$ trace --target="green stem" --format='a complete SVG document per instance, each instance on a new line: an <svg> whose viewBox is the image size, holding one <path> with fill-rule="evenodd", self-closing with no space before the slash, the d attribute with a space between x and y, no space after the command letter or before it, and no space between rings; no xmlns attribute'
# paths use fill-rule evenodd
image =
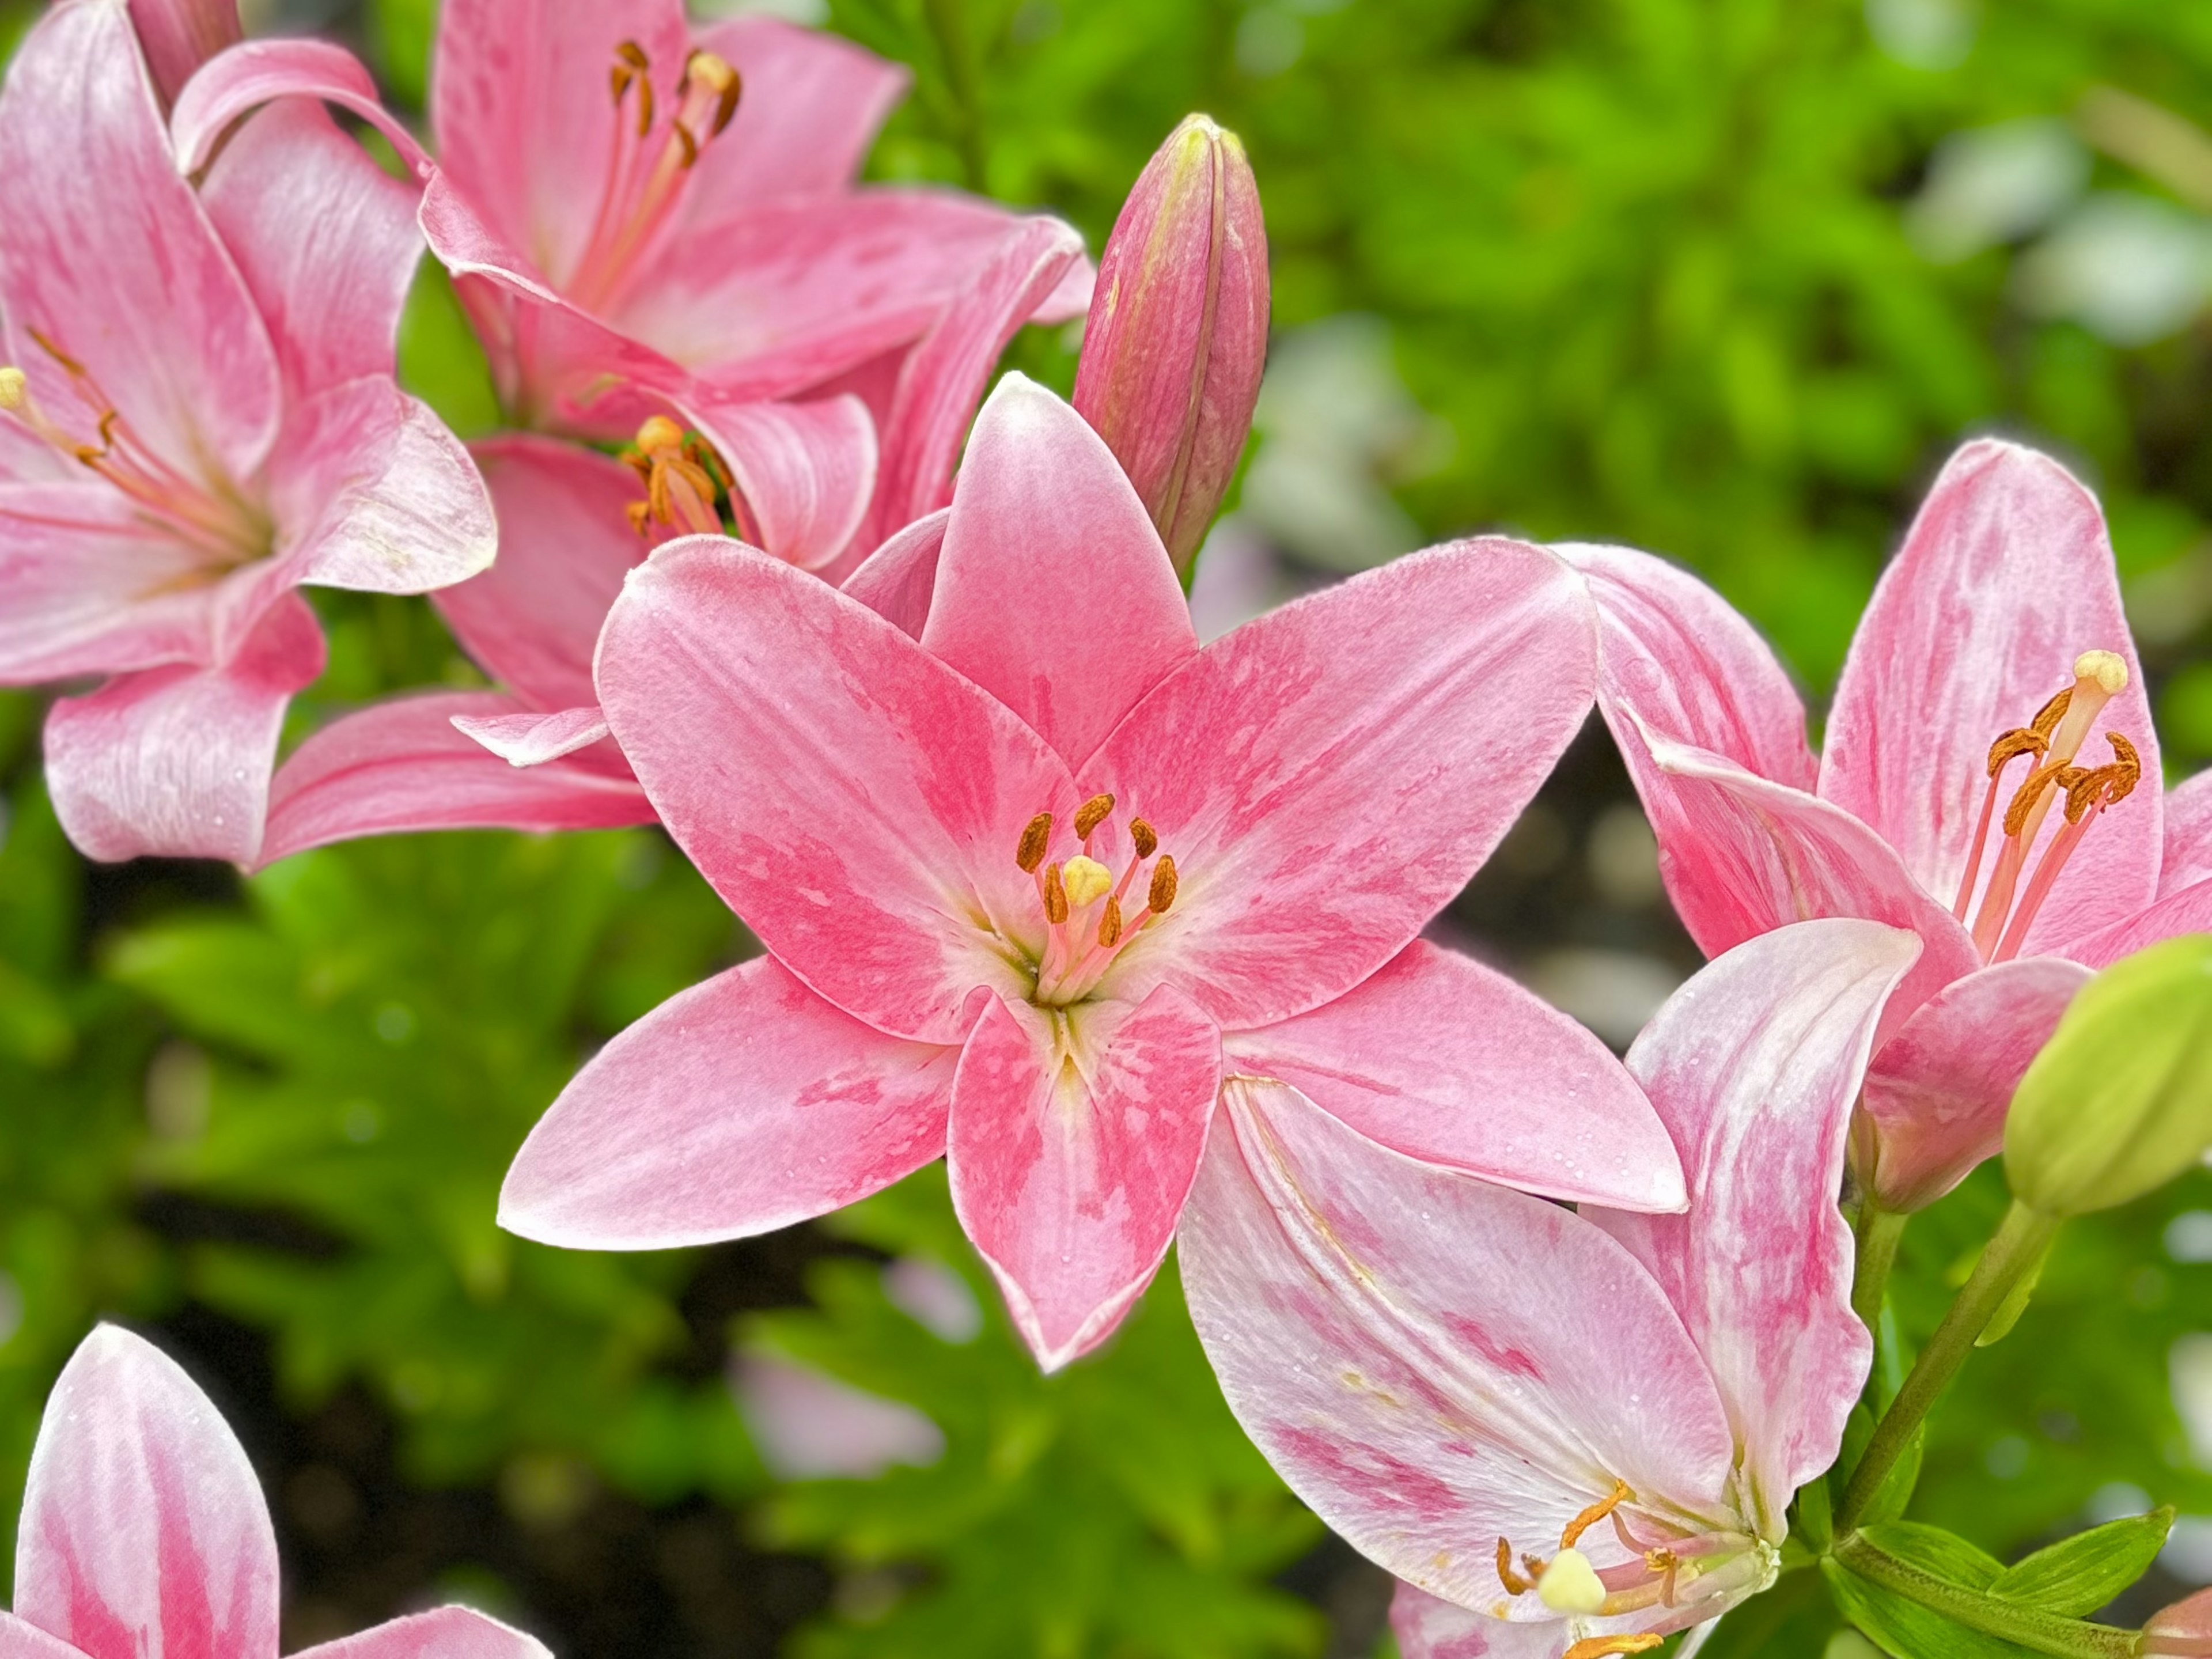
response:
<svg viewBox="0 0 2212 1659"><path fill-rule="evenodd" d="M2140 1632L2069 1619L2021 1603L1950 1583L1881 1548L1856 1531L1844 1537L1835 1548L1834 1559L1860 1577L1927 1607L1960 1625L2061 1659L2133 1659L2143 1638Z"/></svg>
<svg viewBox="0 0 2212 1659"><path fill-rule="evenodd" d="M1848 1533L1863 1516L1921 1421L1971 1352L1975 1341L2022 1277L2039 1265L2059 1223L2015 1200L1966 1285L1923 1351L1896 1398L1879 1424L1851 1479L1835 1520L1838 1534Z"/></svg>
<svg viewBox="0 0 2212 1659"><path fill-rule="evenodd" d="M955 142L960 155L968 187L979 194L987 192L988 166L982 131L982 94L981 65L961 0L925 0L925 12L945 61L948 85L956 111Z"/></svg>
<svg viewBox="0 0 2212 1659"><path fill-rule="evenodd" d="M1881 1209L1869 1195L1863 1200L1856 1223L1856 1254L1851 1301L1853 1310L1870 1332L1879 1336L1881 1310L1887 1284L1909 1215Z"/></svg>

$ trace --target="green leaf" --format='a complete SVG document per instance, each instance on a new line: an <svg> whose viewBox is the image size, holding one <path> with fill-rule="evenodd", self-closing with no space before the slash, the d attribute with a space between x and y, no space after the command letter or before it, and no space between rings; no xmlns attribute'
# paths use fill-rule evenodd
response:
<svg viewBox="0 0 2212 1659"><path fill-rule="evenodd" d="M2032 1650L1966 1628L1913 1601L1869 1582L1830 1559L1820 1565L1832 1595L1851 1623L1895 1659L2021 1659Z"/></svg>
<svg viewBox="0 0 2212 1659"><path fill-rule="evenodd" d="M1996 1594L2068 1616L2083 1616L2106 1605L2148 1570L2166 1542L2175 1513L2167 1508L2097 1526L2034 1553L2003 1571L1988 1588Z"/></svg>
<svg viewBox="0 0 2212 1659"><path fill-rule="evenodd" d="M1895 1521L1907 1508L1917 1483L1923 1460L1926 1433L1924 1423L1917 1426L1872 1502L1868 1506L1863 1524Z"/></svg>
<svg viewBox="0 0 2212 1659"><path fill-rule="evenodd" d="M1951 1583L1978 1589L1988 1589L2005 1571L2001 1561L1943 1528L1895 1520L1863 1525L1858 1530L1880 1547Z"/></svg>

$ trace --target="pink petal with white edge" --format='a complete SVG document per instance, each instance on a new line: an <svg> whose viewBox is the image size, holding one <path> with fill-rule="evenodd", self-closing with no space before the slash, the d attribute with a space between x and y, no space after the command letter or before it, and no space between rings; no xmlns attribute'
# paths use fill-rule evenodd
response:
<svg viewBox="0 0 2212 1659"><path fill-rule="evenodd" d="M1709 1364L1734 1427L1760 1535L1778 1540L1796 1487L1832 1465L1872 1359L1872 1338L1850 1310L1853 1245L1838 1207L1849 1118L1869 1061L1881 1009L1921 949L1911 933L1858 920L1829 920L1776 930L1711 963L1668 1000L1631 1049L1626 1060L1673 1133L1681 1155L1691 1203L1684 1215L1653 1216L1586 1207L1582 1213L1619 1238L1656 1277Z"/></svg>
<svg viewBox="0 0 2212 1659"><path fill-rule="evenodd" d="M204 659L214 653L215 594L210 586L205 554L148 526L131 499L103 483L0 483L0 683L25 684Z"/></svg>
<svg viewBox="0 0 2212 1659"><path fill-rule="evenodd" d="M433 165L412 134L384 107L371 75L351 53L331 42L310 39L271 39L233 45L195 75L177 100L170 126L179 172L189 176L206 167L225 131L241 117L273 100L297 98L329 102L369 125L388 139L406 165L419 175L427 175Z"/></svg>
<svg viewBox="0 0 2212 1659"><path fill-rule="evenodd" d="M1107 994L1133 999L1164 976L1184 987L1228 1031L1249 1030L1309 1011L1350 989L1395 956L1478 869L1574 736L1590 706L1595 669L1593 611L1581 580L1554 556L1523 543L1484 538L1419 552L1273 611L1207 647L1141 701L1082 774L1087 787L1115 789L1122 811L1147 818L1181 876L1176 906L1117 961Z"/></svg>
<svg viewBox="0 0 2212 1659"><path fill-rule="evenodd" d="M236 0L130 0L131 16L161 97L171 103L199 65L241 38Z"/></svg>
<svg viewBox="0 0 2212 1659"><path fill-rule="evenodd" d="M803 569L818 570L842 552L860 525L875 487L878 458L876 432L864 403L848 395L807 404L690 402L685 410L728 465L758 545Z"/></svg>
<svg viewBox="0 0 2212 1659"><path fill-rule="evenodd" d="M311 400L292 416L270 478L271 501L285 549L282 568L293 581L371 592L414 594L459 582L489 568L497 549L498 528L485 486L466 450L427 405L404 393L386 376L349 381Z"/></svg>
<svg viewBox="0 0 2212 1659"><path fill-rule="evenodd" d="M278 1572L275 1539L257 1478L237 1440L206 1395L164 1354L119 1327L100 1325L79 1346L50 1394L32 1459L19 1529L14 1602L16 1616L98 1659L276 1659Z"/></svg>
<svg viewBox="0 0 2212 1659"><path fill-rule="evenodd" d="M896 532L859 564L841 585L843 592L879 614L912 638L921 639L933 601L936 574L950 514L948 508L937 511Z"/></svg>
<svg viewBox="0 0 2212 1659"><path fill-rule="evenodd" d="M1898 850L1919 884L1948 904L1956 894L1986 791L1989 746L2002 731L2025 726L2053 694L2073 684L2075 658L2092 648L2118 653L2127 663L2130 683L2105 709L2082 752L2087 765L2105 760L2102 732L2116 729L2136 744L2147 778L2160 777L2157 744L2103 519L2094 497L2053 459L2018 446L1984 439L1963 447L1945 467L1864 614L1843 671L1828 722L1820 793L1871 825ZM2134 799L2105 816L2068 864L2024 940L2023 955L2062 952L2065 942L2118 922L2150 901L2157 884L2161 832L2157 791L2138 790Z"/></svg>
<svg viewBox="0 0 2212 1659"><path fill-rule="evenodd" d="M288 595L269 611L233 659L223 668L164 667L117 677L93 694L57 701L46 718L44 747L46 776L58 816L73 844L92 859L112 862L143 855L218 858L251 864L260 850L277 743L289 697L320 675L325 659L325 642L313 612L295 596Z"/></svg>
<svg viewBox="0 0 2212 1659"><path fill-rule="evenodd" d="M611 744L525 769L512 765L454 727L454 717L491 718L523 712L511 698L484 693L437 693L378 703L330 724L307 738L280 767L272 783L261 864L312 848L370 835L464 828L498 827L535 831L616 827L655 822L653 809Z"/></svg>
<svg viewBox="0 0 2212 1659"><path fill-rule="evenodd" d="M2163 804L2163 848L2157 896L2162 898L2212 876L2212 768L2197 773L2165 794Z"/></svg>
<svg viewBox="0 0 2212 1659"><path fill-rule="evenodd" d="M9 325L8 359L25 370L33 396L82 439L92 439L97 420L59 363L29 337L33 329L79 363L130 423L133 436L197 485L250 477L274 442L280 416L280 379L273 348L249 294L188 185L179 173L123 0L84 0L48 11L19 47L0 92L0 218L9 228L0 245L0 301Z"/></svg>
<svg viewBox="0 0 2212 1659"><path fill-rule="evenodd" d="M1197 652L1199 647L1176 571L1145 508L1107 445L1070 405L1018 373L1002 378L975 421L937 564L933 596L921 640L924 647L1015 711L1073 767L1079 767L1146 693Z"/></svg>
<svg viewBox="0 0 2212 1659"><path fill-rule="evenodd" d="M629 580L606 621L598 664L599 696L621 747L671 831L708 880L786 966L840 1007L890 1033L926 1042L959 1043L973 1021L961 1011L978 984L1026 994L1026 981L985 939L989 930L1041 951L1044 923L1036 882L1014 862L1024 825L1039 811L1073 812L1078 799L1065 766L1017 717L879 617L813 577L726 538L692 537L665 544Z"/></svg>
<svg viewBox="0 0 2212 1659"><path fill-rule="evenodd" d="M1116 1327L1163 1261L1203 1154L1222 1069L1221 1042L1214 1024L1179 991L1163 986L1138 1006L1093 1001L1058 1018L989 995L960 1056L949 1133L948 1159L954 1210L998 1279L1015 1322L1045 1370L1055 1370L1100 1343Z"/></svg>
<svg viewBox="0 0 2212 1659"><path fill-rule="evenodd" d="M1860 1177L1884 1208L1905 1213L1932 1204L2002 1148L2005 1116L2014 1089L2076 992L2090 976L2089 969L2057 957L2033 957L1996 964L1948 985L1914 1012L1878 1052L1864 1081L1861 1116L1855 1126L1853 1162Z"/></svg>
<svg viewBox="0 0 2212 1659"><path fill-rule="evenodd" d="M1559 1659L1571 1639L1564 1620L1513 1623L1487 1616L1430 1595L1401 1580L1396 1583L1389 1618L1401 1659Z"/></svg>
<svg viewBox="0 0 2212 1659"><path fill-rule="evenodd" d="M2212 878L2163 896L2136 915L2066 947L2066 957L2099 969L2160 941L2186 933L2212 932Z"/></svg>
<svg viewBox="0 0 2212 1659"><path fill-rule="evenodd" d="M468 1607L449 1606L391 1620L360 1633L305 1649L292 1656L292 1659L551 1659L548 1650L538 1639Z"/></svg>
<svg viewBox="0 0 2212 1659"><path fill-rule="evenodd" d="M1599 616L1599 700L1643 794L1664 793L1636 736L1640 730L1717 753L1759 776L1808 792L1814 788L1818 765L1807 743L1804 706L1783 666L1748 621L1701 580L1670 562L1628 548L1566 544L1553 549L1583 574Z"/></svg>
<svg viewBox="0 0 2212 1659"><path fill-rule="evenodd" d="M0 1610L0 1659L83 1659L80 1650L3 1610Z"/></svg>
<svg viewBox="0 0 2212 1659"><path fill-rule="evenodd" d="M738 71L745 91L730 129L704 151L684 210L696 223L715 221L777 198L837 191L855 175L884 118L904 95L912 79L908 70L830 33L794 26L767 15L737 16L702 31L698 45L720 55Z"/></svg>
<svg viewBox="0 0 2212 1659"><path fill-rule="evenodd" d="M1419 939L1346 995L1293 1019L1224 1040L1231 1071L1265 1075L1287 1084L1370 1139L1407 1155L1554 1199L1661 1211L1680 1209L1686 1199L1675 1146L1647 1099L1604 1045L1583 1028L1497 971Z"/></svg>
<svg viewBox="0 0 2212 1659"><path fill-rule="evenodd" d="M1893 849L1865 824L1840 808L1804 793L1758 778L1717 756L1686 746L1651 743L1654 766L1669 782L1663 817L1676 833L1661 833L1660 862L1668 890L1693 939L1711 957L1789 923L1823 917L1862 917L1917 932L1924 950L1885 1012L1881 1036L1884 1042L1923 1001L1981 965L1964 928L1914 882Z"/></svg>
<svg viewBox="0 0 2212 1659"><path fill-rule="evenodd" d="M477 443L471 451L488 488L498 522L499 554L492 568L467 581L439 591L432 601L478 665L543 709L565 708L596 702L591 668L601 625L627 574L649 550L625 515L626 506L642 498L636 473L608 456L549 438L516 434Z"/></svg>
<svg viewBox="0 0 2212 1659"><path fill-rule="evenodd" d="M393 374L398 319L423 246L415 213L419 191L389 177L313 103L290 100L266 108L243 126L223 149L202 187L201 198L256 301L276 349L289 396L295 400L366 375Z"/></svg>
<svg viewBox="0 0 2212 1659"><path fill-rule="evenodd" d="M1708 1369L1650 1274L1608 1234L1561 1206L1412 1160L1370 1142L1290 1088L1232 1077L1224 1088L1220 1123L1184 1218L1179 1260L1192 1316L1232 1410L1272 1465L1334 1530L1373 1559L1434 1595L1527 1619L1553 1618L1532 1596L1508 1603L1495 1571L1496 1540L1538 1554L1553 1551L1566 1522L1623 1480L1654 1510L1723 1527L1735 1443ZM1632 1559L1608 1527L1589 1531L1579 1546L1601 1570Z"/></svg>
<svg viewBox="0 0 2212 1659"><path fill-rule="evenodd" d="M488 716L463 714L452 717L455 728L515 767L535 767L568 756L609 737L609 728L603 711L594 704L550 714L512 714Z"/></svg>
<svg viewBox="0 0 2212 1659"><path fill-rule="evenodd" d="M577 1074L522 1146L501 1188L499 1224L524 1237L575 1249L659 1249L757 1235L836 1209L886 1187L942 1154L957 1049L897 1041L863 1026L811 992L770 958L757 958L682 992L616 1037Z"/></svg>

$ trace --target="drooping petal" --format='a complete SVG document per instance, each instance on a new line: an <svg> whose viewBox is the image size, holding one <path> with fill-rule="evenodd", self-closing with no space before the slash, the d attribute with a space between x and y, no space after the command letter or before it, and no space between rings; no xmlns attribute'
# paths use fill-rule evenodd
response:
<svg viewBox="0 0 2212 1659"><path fill-rule="evenodd" d="M118 676L90 695L59 700L49 712L45 730L45 763L55 810L72 842L90 858L111 862L143 855L218 858L250 864L260 850L277 742L289 698L321 673L325 644L313 613L295 595L287 595L270 609L228 665L210 669L181 665Z"/></svg>
<svg viewBox="0 0 2212 1659"><path fill-rule="evenodd" d="M2212 769L2205 769L2166 793L2163 804L2163 846L2158 892L2161 898L2212 876Z"/></svg>
<svg viewBox="0 0 2212 1659"><path fill-rule="evenodd" d="M19 1530L14 1600L16 1616L97 1659L276 1659L278 1572L275 1539L259 1486L241 1447L213 1405L173 1361L134 1334L102 1324L79 1346L50 1395L32 1459Z"/></svg>
<svg viewBox="0 0 2212 1659"><path fill-rule="evenodd" d="M2098 969L2157 942L2186 933L2212 932L2212 878L2206 878L2163 896L2141 911L2100 932L2069 945L2063 952L2069 959Z"/></svg>
<svg viewBox="0 0 2212 1659"><path fill-rule="evenodd" d="M1222 1072L1220 1036L1211 1020L1173 987L1162 987L1136 1007L1098 1001L1058 1019L989 995L960 1056L949 1132L948 1162L955 1212L999 1281L1015 1322L1045 1370L1054 1370L1097 1345L1115 1328L1163 1261L1201 1159Z"/></svg>
<svg viewBox="0 0 2212 1659"><path fill-rule="evenodd" d="M1502 975L1455 952L1418 939L1360 986L1311 1012L1225 1042L1231 1071L1269 1076L1288 1085L1367 1137L1407 1156L1556 1199L1662 1211L1680 1208L1685 1197L1674 1144L1641 1091L1598 1038Z"/></svg>
<svg viewBox="0 0 2212 1659"><path fill-rule="evenodd" d="M130 0L131 17L161 98L171 103L199 65L241 37L236 0Z"/></svg>
<svg viewBox="0 0 2212 1659"><path fill-rule="evenodd" d="M179 175L123 0L88 0L50 10L21 43L0 94L0 308L7 315L9 361L22 368L40 404L82 440L94 437L101 404L111 402L128 422L131 437L200 489L251 477L275 440L280 416L280 380L273 347L248 292L185 180Z"/></svg>
<svg viewBox="0 0 2212 1659"><path fill-rule="evenodd" d="M1644 732L1717 753L1758 776L1808 792L1814 787L1818 765L1807 743L1804 708L1785 671L1748 621L1697 576L1668 562L1625 547L1566 544L1553 549L1582 573L1599 615L1599 700L1646 805L1667 791L1663 779L1655 777L1638 732Z"/></svg>
<svg viewBox="0 0 2212 1659"><path fill-rule="evenodd" d="M1014 969L981 945L981 915L1002 937L1042 949L1042 914L1035 883L1014 862L1023 827L1039 811L1073 812L1077 799L1066 769L1018 718L883 619L817 579L726 538L693 537L666 544L630 579L607 618L597 665L599 696L618 742L672 833L718 890L783 963L833 1003L882 1030L920 1041L958 1043L968 1035L961 1007L977 984L1016 986Z"/></svg>
<svg viewBox="0 0 2212 1659"><path fill-rule="evenodd" d="M372 76L354 55L332 43L313 38L257 40L230 46L195 75L177 100L170 127L179 172L190 176L205 167L226 131L242 116L274 100L307 99L331 103L368 124L389 140L403 161L419 175L427 174L433 165L410 131L383 106Z"/></svg>
<svg viewBox="0 0 2212 1659"><path fill-rule="evenodd" d="M1582 1212L1620 1240L1654 1275L1708 1362L1735 1430L1761 1536L1778 1540L1796 1487L1834 1462L1844 1425L1871 1365L1872 1338L1850 1310L1853 1246L1838 1206L1849 1123L1883 1006L1921 948L1911 933L1858 920L1811 921L1761 936L1711 963L1670 1000L1631 1048L1626 1062L1667 1123L1680 1152L1691 1204L1683 1215L1657 1216L1587 1207Z"/></svg>
<svg viewBox="0 0 2212 1659"><path fill-rule="evenodd" d="M1074 768L1089 757L1140 697L1199 649L1185 599L1159 536L1112 452L1073 408L1024 375L1011 373L1000 381L975 421L937 563L935 586L921 644L1016 712Z"/></svg>
<svg viewBox="0 0 2212 1659"><path fill-rule="evenodd" d="M893 534L857 566L841 585L842 591L918 641L922 635L933 603L938 565L951 512L946 507L917 520Z"/></svg>
<svg viewBox="0 0 2212 1659"><path fill-rule="evenodd" d="M283 447L272 464L270 495L288 576L297 582L373 592L415 594L459 582L490 567L498 544L497 526L483 482L464 446L424 403L404 393L386 376L350 380L308 401L288 420Z"/></svg>
<svg viewBox="0 0 2212 1659"><path fill-rule="evenodd" d="M744 963L680 993L608 1043L572 1081L526 1140L501 1188L499 1224L525 1237L574 1249L657 1249L753 1236L835 1210L886 1187L943 1153L957 1049L888 1038L838 1012L767 957Z"/></svg>
<svg viewBox="0 0 2212 1659"><path fill-rule="evenodd" d="M453 726L454 716L490 718L523 712L511 698L484 693L434 693L377 703L333 722L309 737L279 768L270 788L267 829L259 858L264 864L313 847L371 835L443 829L495 827L541 830L616 827L655 822L653 809L610 745L530 768L514 767Z"/></svg>
<svg viewBox="0 0 2212 1659"><path fill-rule="evenodd" d="M492 568L465 582L438 591L433 602L471 655L484 670L541 708L558 709L594 702L592 662L601 624L626 575L648 550L625 515L626 507L641 497L636 474L611 457L551 439L517 433L480 442L470 449L489 489L499 527L499 554Z"/></svg>
<svg viewBox="0 0 2212 1659"><path fill-rule="evenodd" d="M902 367L887 412L881 422L883 455L871 529L878 537L949 503L953 469L968 425L995 366L1016 333L1047 304L1057 284L1083 264L1081 236L1058 220L1037 217L1018 221L1004 231L963 283L951 294Z"/></svg>
<svg viewBox="0 0 2212 1659"><path fill-rule="evenodd" d="M465 1607L449 1606L396 1619L359 1633L300 1650L292 1659L550 1659L548 1650L537 1638Z"/></svg>
<svg viewBox="0 0 2212 1659"><path fill-rule="evenodd" d="M1986 756L2000 732L2025 726L2053 694L2073 684L2075 659L2092 648L2116 653L2126 661L2130 682L2109 704L2083 752L2091 765L2103 759L2101 732L2116 729L2136 744L2148 779L2160 775L2142 676L2126 623L2110 542L2095 498L2051 459L2015 445L1983 439L1963 447L1947 465L1868 607L1845 663L1827 726L1820 793L1864 820L1895 848L1920 885L1948 902L1959 887L1987 787ZM2067 865L2025 939L2024 954L2039 954L2120 921L2151 900L2157 883L2161 833L2157 792L2143 790L2106 816Z"/></svg>
<svg viewBox="0 0 2212 1659"><path fill-rule="evenodd" d="M860 526L874 489L878 459L876 431L864 404L850 395L805 404L696 400L686 411L727 464L758 545L805 570L819 570L841 553Z"/></svg>
<svg viewBox="0 0 2212 1659"><path fill-rule="evenodd" d="M204 554L147 526L128 498L104 483L0 483L0 682L20 684L206 659L212 652L212 595L205 584Z"/></svg>
<svg viewBox="0 0 2212 1659"><path fill-rule="evenodd" d="M608 738L611 732L603 711L595 703L552 713L512 713L492 715L456 714L452 718L454 727L514 767L540 766L583 750Z"/></svg>
<svg viewBox="0 0 2212 1659"><path fill-rule="evenodd" d="M1115 789L1123 811L1146 817L1181 874L1176 907L1116 963L1109 994L1133 997L1161 975L1171 975L1228 1030L1250 1030L1312 1009L1352 988L1396 954L1478 869L1576 732L1590 705L1595 672L1594 621L1583 584L1552 554L1522 543L1483 538L1413 555L1273 611L1207 647L1137 704L1083 775L1087 786Z"/></svg>
<svg viewBox="0 0 2212 1659"><path fill-rule="evenodd" d="M1641 1501L1723 1526L1735 1442L1709 1370L1651 1276L1606 1232L1560 1206L1414 1161L1373 1144L1287 1087L1233 1078L1223 1088L1224 1112L1185 1218L1179 1259L1193 1317L1233 1412L1274 1468L1334 1529L1372 1559L1432 1594L1473 1607L1506 1607L1493 1557L1498 1539L1540 1555L1553 1549L1566 1522L1625 1480ZM1607 1528L1586 1533L1580 1546L1601 1569L1629 1558ZM1510 1616L1551 1619L1525 1597Z"/></svg>
<svg viewBox="0 0 2212 1659"><path fill-rule="evenodd" d="M736 16L702 32L698 45L720 55L739 72L744 92L731 128L702 155L685 210L697 222L720 220L774 198L838 191L855 175L883 121L907 92L911 77L908 70L826 32L793 26L769 15Z"/></svg>
<svg viewBox="0 0 2212 1659"><path fill-rule="evenodd" d="M1877 1053L1864 1081L1862 1118L1855 1128L1854 1164L1860 1179L1884 1208L1909 1213L1936 1200L2002 1146L2004 1118L2014 1088L2091 970L2057 957L2032 957L2000 963L1960 979L1921 1006Z"/></svg>
<svg viewBox="0 0 2212 1659"><path fill-rule="evenodd" d="M203 184L202 200L232 254L272 335L290 398L296 400L364 376L392 374L398 319L423 245L414 217L418 191L389 177L315 105L292 100L267 108L245 125L225 147Z"/></svg>

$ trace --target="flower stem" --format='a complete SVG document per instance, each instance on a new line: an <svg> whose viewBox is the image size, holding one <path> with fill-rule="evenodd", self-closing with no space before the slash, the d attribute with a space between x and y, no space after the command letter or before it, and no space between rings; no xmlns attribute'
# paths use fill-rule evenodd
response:
<svg viewBox="0 0 2212 1659"><path fill-rule="evenodd" d="M1909 1215L1881 1209L1870 1195L1863 1200L1855 1225L1856 1251L1851 1302L1853 1311L1871 1333L1879 1335L1881 1310L1887 1285Z"/></svg>
<svg viewBox="0 0 2212 1659"><path fill-rule="evenodd" d="M1899 1394L1878 1425L1856 1468L1853 1471L1835 1522L1838 1535L1850 1532L1868 1509L1917 1426L1966 1359L1978 1337L2022 1278L2039 1266L2059 1223L2015 1200L1969 1279L1920 1355Z"/></svg>
<svg viewBox="0 0 2212 1659"><path fill-rule="evenodd" d="M1842 1538L1834 1552L1834 1560L1860 1577L1929 1608L1959 1625L2062 1659L2130 1659L2138 1653L2142 1632L2065 1618L2035 1607L1954 1583L1881 1547L1863 1534L1854 1532Z"/></svg>

